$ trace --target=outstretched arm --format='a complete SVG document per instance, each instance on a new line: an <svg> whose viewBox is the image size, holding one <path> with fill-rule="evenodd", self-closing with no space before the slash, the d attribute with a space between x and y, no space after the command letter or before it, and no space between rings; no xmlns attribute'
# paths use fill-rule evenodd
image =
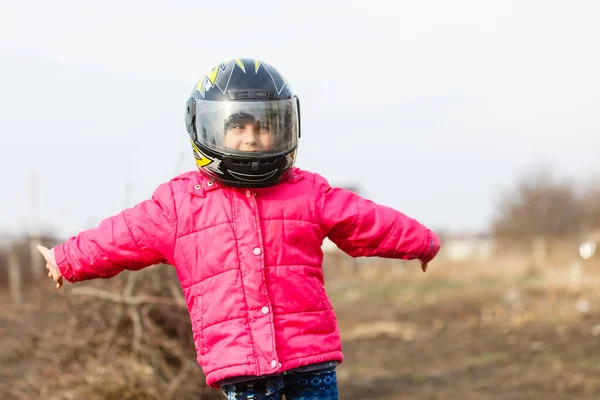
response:
<svg viewBox="0 0 600 400"><path fill-rule="evenodd" d="M439 241L435 233L417 221L392 208L375 203L347 190L331 187L324 178L317 175L316 188L318 195L318 203L322 228L326 234L339 248L353 257L366 256L376 256L388 258L396 258L408 260L419 259L425 271L427 263L433 259L439 250Z"/></svg>
<svg viewBox="0 0 600 400"><path fill-rule="evenodd" d="M175 240L176 220L170 183L159 186L152 198L141 203L101 222L98 227L84 231L64 242L45 254L40 250L50 265L54 264L61 277L71 282L91 279L112 277L125 270L138 270L157 263L165 261L169 258L168 252ZM54 256L53 262L46 256ZM50 274L55 275L49 267ZM59 288L59 281L55 279Z"/></svg>

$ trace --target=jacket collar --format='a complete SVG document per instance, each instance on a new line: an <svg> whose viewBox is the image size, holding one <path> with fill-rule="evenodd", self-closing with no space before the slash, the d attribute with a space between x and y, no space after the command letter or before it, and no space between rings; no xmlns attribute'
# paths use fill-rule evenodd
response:
<svg viewBox="0 0 600 400"><path fill-rule="evenodd" d="M188 191L189 192L196 196L205 197L207 192L223 188L229 188L207 177L199 171L190 176ZM295 167L289 174L287 178L284 182L291 184L295 184L303 179L303 175L301 170Z"/></svg>

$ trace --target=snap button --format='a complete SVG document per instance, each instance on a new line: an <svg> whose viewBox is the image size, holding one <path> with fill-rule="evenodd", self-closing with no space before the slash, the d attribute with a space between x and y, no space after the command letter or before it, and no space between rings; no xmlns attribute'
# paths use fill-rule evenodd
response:
<svg viewBox="0 0 600 400"><path fill-rule="evenodd" d="M253 253L256 255L260 255L261 253L261 249L257 247L255 249L254 247Z"/></svg>
<svg viewBox="0 0 600 400"><path fill-rule="evenodd" d="M246 192L246 197L248 197L248 199L251 195L251 193L248 189Z"/></svg>
<svg viewBox="0 0 600 400"><path fill-rule="evenodd" d="M201 185L198 184L194 186L195 191L196 190L200 190L201 189Z"/></svg>
<svg viewBox="0 0 600 400"><path fill-rule="evenodd" d="M213 180L209 180L207 184L209 185L207 186L211 186L215 183L214 182Z"/></svg>
<svg viewBox="0 0 600 400"><path fill-rule="evenodd" d="M268 314L269 312L269 308L266 306L264 306L261 310L262 313L264 314Z"/></svg>
<svg viewBox="0 0 600 400"><path fill-rule="evenodd" d="M272 360L271 362L271 366L272 368L276 368L278 364L276 360Z"/></svg>

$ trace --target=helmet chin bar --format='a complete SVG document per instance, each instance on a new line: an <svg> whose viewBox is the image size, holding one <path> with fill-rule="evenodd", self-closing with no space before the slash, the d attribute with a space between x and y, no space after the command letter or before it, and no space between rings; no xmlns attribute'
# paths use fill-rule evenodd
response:
<svg viewBox="0 0 600 400"><path fill-rule="evenodd" d="M274 176L278 172L277 168L272 171L261 174L246 174L233 171L230 170L229 173L236 178L241 181L250 182L263 182L268 180Z"/></svg>
<svg viewBox="0 0 600 400"><path fill-rule="evenodd" d="M196 161L200 170L211 179L227 186L253 188L258 188L272 186L286 180L289 173L294 164L294 155L296 148L292 149L291 151L267 157L257 157L237 155L223 155L213 151L198 142L194 141L194 146L196 150Z"/></svg>

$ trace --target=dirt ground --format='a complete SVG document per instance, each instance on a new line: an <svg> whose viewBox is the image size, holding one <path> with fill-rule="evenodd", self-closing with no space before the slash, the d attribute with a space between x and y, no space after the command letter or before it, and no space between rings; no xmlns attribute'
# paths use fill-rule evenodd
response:
<svg viewBox="0 0 600 400"><path fill-rule="evenodd" d="M566 266L554 266L545 270L509 269L501 263L484 267L480 265L433 265L425 275L415 265L397 263L395 273L333 277L329 274L327 286L339 320L343 341L345 360L338 370L341 399L504 399L600 399L600 274L586 265L580 278ZM6 293L0 293L0 399L66 398L36 392L36 377L58 375L57 360L39 351L40 333L69 317L60 298L50 290L29 288L26 305L19 311L13 308ZM204 399L225 398L215 390L198 397Z"/></svg>

